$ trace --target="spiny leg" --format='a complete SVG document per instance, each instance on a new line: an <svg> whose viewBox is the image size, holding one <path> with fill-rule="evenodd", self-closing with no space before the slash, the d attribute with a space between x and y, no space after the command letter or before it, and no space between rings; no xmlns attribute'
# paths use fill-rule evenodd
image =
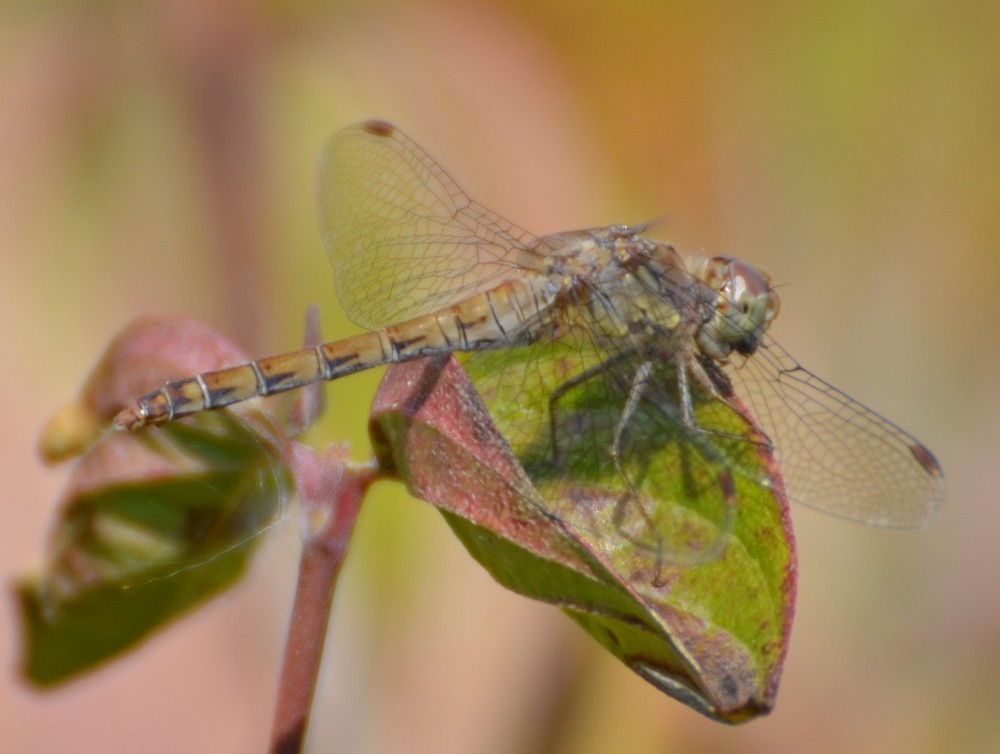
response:
<svg viewBox="0 0 1000 754"><path fill-rule="evenodd" d="M643 519L655 533L657 544L658 575L665 561L665 545L662 531L653 524L649 514L640 503L637 488L642 482L634 480L624 468L626 433L638 414L642 403L646 403L651 409L649 416L661 416L670 427L663 430L680 432L680 439L691 445L715 472L715 479L722 496L724 515L719 525L723 534L709 551L700 554L690 561L691 565L709 562L720 556L725 549L728 533L735 521L736 509L736 491L731 473L725 466L724 455L704 436L715 432L700 426L696 421L687 370L689 364L683 354L673 358L677 381L677 398L673 401L665 394L651 397L650 390L658 384L653 375L658 363L654 361L643 362L633 376L632 384L616 430L612 451L615 466L629 490L619 503L623 505L633 498ZM637 547L648 548L649 543L629 538Z"/></svg>
<svg viewBox="0 0 1000 754"><path fill-rule="evenodd" d="M701 356L697 359L689 362L689 367L696 378L709 395L725 403L742 416L746 410L734 402L731 382L718 363L706 356ZM695 419L688 386L686 373L681 388L687 396L685 420L688 426L701 432L728 440L750 444L768 452L773 450L773 443L765 436L760 440L739 434L699 426ZM755 422L754 429L758 432L763 432Z"/></svg>
<svg viewBox="0 0 1000 754"><path fill-rule="evenodd" d="M691 434L691 439L699 438L695 443L699 450L706 458L721 466L725 463L713 444L704 441L704 435L713 435L737 440L748 441L745 437L703 427L698 423L695 415L688 377L688 370L692 369L701 384L705 386L710 395L732 406L728 399L733 394L725 374L711 361L712 372L707 371L704 361L687 359L684 354L676 354L674 361L678 384L678 396L681 408L681 417L685 427ZM713 559L722 553L725 548L728 533L735 520L736 510L736 499L735 485L732 475L728 469L720 468L717 479L725 506L724 534L706 558Z"/></svg>
<svg viewBox="0 0 1000 754"><path fill-rule="evenodd" d="M626 469L628 433L644 404L652 409L651 415L661 415L666 433L680 433L680 438L691 445L715 472L716 481L724 502L724 515L718 526L727 534L734 522L736 494L732 476L725 466L724 458L717 448L706 439L706 435L731 435L699 426L695 415L687 370L690 366L686 357L679 354L673 357L677 383L677 396L671 399L665 394L656 398L650 396L650 388L656 385L655 375L660 363L654 360L642 361L627 384L620 369L622 364L637 359L635 350L625 350L575 375L555 388L549 396L549 429L554 463L558 465L561 459L556 412L560 401L574 389L597 377L610 375L622 392L628 391L616 424L609 451L615 470L626 487L618 503L617 522L621 522L627 504L634 503L644 524L653 534L655 544L621 531L624 536L638 548L656 552L657 568L654 584L661 585L661 572L668 559L665 536L655 524L649 512L642 506L639 491L643 479ZM709 551L701 553L688 564L694 565L709 562L721 554L728 540L723 535ZM724 400L721 390L709 389L709 394ZM678 563L688 563L687 559L681 558Z"/></svg>
<svg viewBox="0 0 1000 754"><path fill-rule="evenodd" d="M548 403L550 441L552 448L552 457L554 466L558 468L561 464L558 442L556 411L557 405L566 394L583 384L594 378L605 374L612 370L630 357L632 353L628 351L623 351L575 375L559 385L550 393Z"/></svg>
<svg viewBox="0 0 1000 754"><path fill-rule="evenodd" d="M616 523L621 523L624 506L629 499L633 500L644 522L653 533L656 541L656 575L654 579L654 586L662 586L661 571L662 573L664 543L663 536L641 503L637 492L630 478L626 473L621 461L622 447L625 430L638 407L648 383L648 379L653 367L653 362L647 360L642 363L634 374L627 399L616 429L611 451L613 463L627 490L619 500L615 514ZM638 547L645 548L647 543L635 540L626 532L622 530L623 535Z"/></svg>

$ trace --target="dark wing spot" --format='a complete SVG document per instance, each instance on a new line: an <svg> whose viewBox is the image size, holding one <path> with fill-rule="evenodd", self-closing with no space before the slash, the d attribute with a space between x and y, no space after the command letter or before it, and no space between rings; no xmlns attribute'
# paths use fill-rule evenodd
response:
<svg viewBox="0 0 1000 754"><path fill-rule="evenodd" d="M375 136L386 137L392 136L396 129L392 124L381 120L371 120L362 124L361 128L366 132Z"/></svg>
<svg viewBox="0 0 1000 754"><path fill-rule="evenodd" d="M929 475L933 477L938 477L942 475L942 471L940 466L933 454L925 446L918 444L912 444L909 448L913 456Z"/></svg>

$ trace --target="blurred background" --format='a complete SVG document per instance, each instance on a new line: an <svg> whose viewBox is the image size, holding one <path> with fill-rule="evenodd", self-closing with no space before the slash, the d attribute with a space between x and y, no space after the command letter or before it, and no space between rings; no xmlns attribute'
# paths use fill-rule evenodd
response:
<svg viewBox="0 0 1000 754"><path fill-rule="evenodd" d="M907 428L936 452L949 478L949 504L933 527L908 533L869 530L799 507L794 510L800 557L799 607L776 710L738 729L716 725L659 693L604 652L556 609L505 593L467 556L434 510L385 482L372 490L337 597L310 740L311 751L382 752L992 751L1000 737L1000 596L997 592L1000 466L1000 295L1000 5L988 2L699 3L532 0L421 3L197 0L86 3L14 1L0 5L0 413L0 466L5 492L0 511L0 570L5 581L41 560L67 470L43 468L34 448L45 420L73 397L107 341L136 315L179 313L200 317L260 356L299 346L308 304L321 303L327 337L356 331L340 312L314 218L313 169L323 139L338 127L374 116L394 121L432 153L483 203L535 233L665 218L656 235L694 253L730 253L766 267L781 286L783 312L772 332L804 365ZM294 574L298 529L292 513L260 551L247 581L125 660L53 693L33 693L18 678L18 626L9 595L0 611L0 728L9 751L261 751L266 744ZM328 388L329 410L313 441L349 441L357 458L367 458L366 413L379 376L362 374Z"/></svg>

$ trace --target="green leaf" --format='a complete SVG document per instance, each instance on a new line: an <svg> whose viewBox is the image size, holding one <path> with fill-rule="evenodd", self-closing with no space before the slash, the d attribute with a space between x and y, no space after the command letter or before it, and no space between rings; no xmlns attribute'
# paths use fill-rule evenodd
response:
<svg viewBox="0 0 1000 754"><path fill-rule="evenodd" d="M228 412L218 412L139 433L109 435L88 452L74 473L57 528L51 559L41 573L21 580L17 587L26 641L24 672L32 682L44 686L63 682L129 649L159 628L239 581L261 532L278 518L292 483L278 439L260 422L242 423Z"/></svg>
<svg viewBox="0 0 1000 754"><path fill-rule="evenodd" d="M557 605L628 666L668 694L714 719L735 724L767 712L773 707L792 619L795 590L795 561L790 521L778 471L750 421L727 404L698 393L693 395L698 426L707 432L685 433L653 413L635 416L622 440L625 473L636 482L629 490L609 455L628 392L600 377L565 393L556 406L556 421L549 416L551 392L566 380L558 346L551 361L540 365L538 354L525 349L479 356L469 365L487 409L457 363L427 362L390 369L373 413L373 436L383 462L394 466L413 493L437 505L472 555L503 585L522 594ZM717 472L734 468L735 497ZM661 391L677 380L668 374L658 376ZM561 448L553 454L553 425ZM653 392L651 399L670 398Z"/></svg>

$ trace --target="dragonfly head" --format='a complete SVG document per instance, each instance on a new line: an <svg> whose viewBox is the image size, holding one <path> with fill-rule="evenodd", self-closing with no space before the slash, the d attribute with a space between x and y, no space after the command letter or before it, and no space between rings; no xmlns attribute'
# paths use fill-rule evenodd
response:
<svg viewBox="0 0 1000 754"><path fill-rule="evenodd" d="M700 350L713 359L724 359L733 351L748 356L756 351L760 338L780 311L780 301L767 272L732 257L719 256L708 259L701 263L697 273L698 277L716 293L711 317L700 329L697 339Z"/></svg>

